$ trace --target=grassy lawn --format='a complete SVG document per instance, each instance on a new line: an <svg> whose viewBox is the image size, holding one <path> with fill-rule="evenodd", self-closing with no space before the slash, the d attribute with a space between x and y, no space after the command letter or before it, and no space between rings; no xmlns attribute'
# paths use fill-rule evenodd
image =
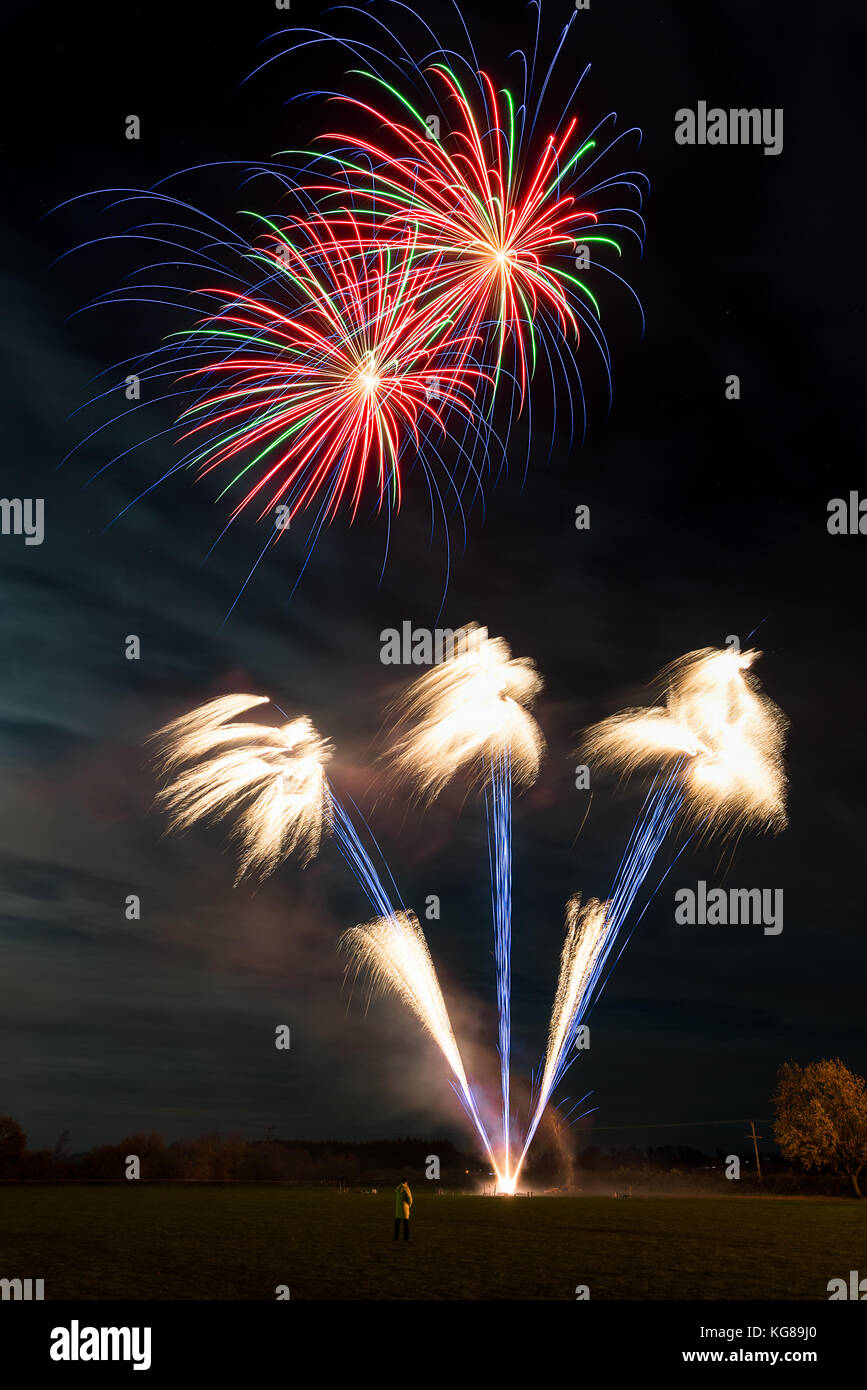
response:
<svg viewBox="0 0 867 1390"><path fill-rule="evenodd" d="M153 1187L132 1184L115 1187L0 1187L0 1277L44 1277L46 1299L274 1299L277 1284L289 1285L292 1299L574 1299L576 1285L588 1284L591 1299L827 1299L827 1281L854 1268L867 1275L867 1204L826 1199L650 1198L550 1197L507 1199L416 1195L410 1244L392 1242L393 1195L342 1195L332 1191L257 1187Z"/></svg>

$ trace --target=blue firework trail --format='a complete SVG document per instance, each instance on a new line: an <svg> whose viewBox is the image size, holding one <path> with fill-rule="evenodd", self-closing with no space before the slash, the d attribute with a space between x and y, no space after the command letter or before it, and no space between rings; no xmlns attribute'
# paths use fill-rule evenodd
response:
<svg viewBox="0 0 867 1390"><path fill-rule="evenodd" d="M385 886L354 825L333 792L329 786L333 831L338 848L343 858L377 916L390 918L396 910L388 890ZM400 897L394 878L383 858L384 868L396 898L400 904ZM374 839L375 848L382 858L379 847Z"/></svg>
<svg viewBox="0 0 867 1390"><path fill-rule="evenodd" d="M597 999L605 982L597 986L621 929L683 802L683 792L680 774L683 762L679 762L661 781L657 778L648 793L617 870L610 895L607 916L609 931L589 983L586 997L588 1001L595 991ZM629 941L627 936L612 964L612 970ZM580 1023L579 1019L571 1033L570 1044Z"/></svg>
<svg viewBox="0 0 867 1390"><path fill-rule="evenodd" d="M613 969L626 947L632 932L622 941L610 968L606 968L623 926L683 803L682 759L666 775L658 774L646 796L615 875L606 912L608 932L563 1040L552 1081L542 1105L538 1094L534 1095L531 1104L532 1119L524 1142L522 1160L531 1145L548 1100L578 1055L573 1052L579 1029L598 1000ZM648 902L635 924L643 917Z"/></svg>
<svg viewBox="0 0 867 1390"><path fill-rule="evenodd" d="M494 931L498 1017L498 1047L500 1059L502 1100L502 1118L505 1173L509 1177L510 1129L511 973L512 866L511 841L512 778L510 752L506 746L492 756L490 782L485 798L491 883L492 912Z"/></svg>
<svg viewBox="0 0 867 1390"><path fill-rule="evenodd" d="M559 1083L570 1062L569 1053L574 1044L578 1030L592 1005L597 1001L614 966L628 943L629 936L622 942L610 969L606 971L606 966L626 919L683 802L683 793L680 772L682 764L678 763L664 778L655 780L646 797L615 875L606 916L609 930L566 1040L554 1085Z"/></svg>

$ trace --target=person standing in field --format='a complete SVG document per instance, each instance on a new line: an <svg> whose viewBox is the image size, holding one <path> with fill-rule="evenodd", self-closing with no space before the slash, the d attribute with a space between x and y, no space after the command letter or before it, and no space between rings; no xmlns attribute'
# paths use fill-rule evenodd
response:
<svg viewBox="0 0 867 1390"><path fill-rule="evenodd" d="M395 1190L394 1240L398 1240L401 1221L403 1222L403 1237L405 1241L409 1241L409 1225L411 1209L413 1200L408 1181L405 1177Z"/></svg>

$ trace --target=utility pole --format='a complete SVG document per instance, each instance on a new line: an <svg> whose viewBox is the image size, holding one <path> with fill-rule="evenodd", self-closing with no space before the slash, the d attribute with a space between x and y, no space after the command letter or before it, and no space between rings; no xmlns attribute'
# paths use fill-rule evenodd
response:
<svg viewBox="0 0 867 1390"><path fill-rule="evenodd" d="M751 1135L746 1137L752 1137L754 1145L758 1179L762 1181L762 1175L758 1147L758 1139L764 1137L756 1135L755 1128L755 1121L751 1121Z"/></svg>

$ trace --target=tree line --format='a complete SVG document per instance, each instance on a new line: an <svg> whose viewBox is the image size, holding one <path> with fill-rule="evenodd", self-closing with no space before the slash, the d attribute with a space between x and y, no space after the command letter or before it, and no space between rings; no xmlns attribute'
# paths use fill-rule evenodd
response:
<svg viewBox="0 0 867 1390"><path fill-rule="evenodd" d="M397 1180L407 1172L430 1177L431 1158L437 1159L436 1180L450 1188L475 1188L489 1173L484 1159L462 1152L449 1140L411 1138L363 1142L252 1140L236 1135L207 1134L193 1139L168 1142L157 1133L134 1133L111 1145L100 1145L80 1154L71 1151L69 1131L62 1133L53 1148L29 1150L24 1130L12 1117L0 1115L0 1179L26 1181L120 1180L126 1176L130 1156L136 1156L144 1179L186 1181L278 1181L356 1185ZM835 1058L801 1066L790 1061L780 1068L773 1100L775 1110L774 1137L780 1154L761 1156L766 1175L803 1172L845 1177L855 1197L861 1197L860 1177L867 1162L867 1083ZM693 1176L722 1169L728 1156L719 1148L713 1156L683 1144L639 1148L632 1146L605 1150L592 1145L568 1156L569 1183L586 1175L663 1173ZM538 1145L524 1171L529 1181L556 1181L564 1166L563 1129L556 1125L556 1143ZM740 1155L747 1168L754 1163L748 1150Z"/></svg>

